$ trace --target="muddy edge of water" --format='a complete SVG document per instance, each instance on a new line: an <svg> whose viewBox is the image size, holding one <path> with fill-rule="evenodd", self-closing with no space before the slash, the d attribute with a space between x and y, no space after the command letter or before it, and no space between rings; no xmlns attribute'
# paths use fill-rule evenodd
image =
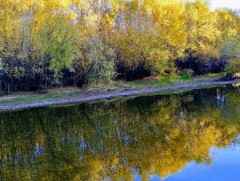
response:
<svg viewBox="0 0 240 181"><path fill-rule="evenodd" d="M14 111L28 109L33 108L37 108L49 106L60 105L67 105L80 103L94 101L104 99L109 99L125 97L130 96L139 96L151 94L155 93L159 93L159 94L168 92L170 93L173 91L178 91L191 89L198 89L213 86L217 86L231 84L235 84L240 83L240 79L237 79L229 81L220 81L217 79L213 79L211 80L205 80L203 81L186 83L169 85L165 86L154 86L145 88L125 89L114 90L94 92L89 92L81 94L82 93L78 93L75 95L73 95L61 98L61 97L56 98L29 102L16 102L4 104L2 106L0 103L0 112L7 111Z"/></svg>

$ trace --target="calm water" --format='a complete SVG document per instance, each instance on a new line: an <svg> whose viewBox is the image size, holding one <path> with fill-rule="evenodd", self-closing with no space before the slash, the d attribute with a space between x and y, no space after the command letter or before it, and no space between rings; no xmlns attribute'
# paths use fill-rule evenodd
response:
<svg viewBox="0 0 240 181"><path fill-rule="evenodd" d="M220 87L220 88L197 90L190 92L166 96L155 96L141 97L129 100L121 100L88 104L59 108L47 108L8 113L0 113L0 180L58 180L106 180L142 180L191 181L224 180L239 181L240 175L240 92L237 88Z"/></svg>

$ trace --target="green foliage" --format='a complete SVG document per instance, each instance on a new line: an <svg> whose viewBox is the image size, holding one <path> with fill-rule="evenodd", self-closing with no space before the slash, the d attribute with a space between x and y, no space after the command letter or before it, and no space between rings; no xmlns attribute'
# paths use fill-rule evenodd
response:
<svg viewBox="0 0 240 181"><path fill-rule="evenodd" d="M72 70L73 61L75 57L77 49L76 48L76 44L82 43L81 42L82 38L79 30L73 25L71 21L65 17L60 15L56 17L52 17L47 20L46 21L43 26L39 31L39 38L38 36L40 50L41 52L41 62L44 64L50 64L50 69L54 71L55 72L55 76L59 76L62 69L65 68Z"/></svg>
<svg viewBox="0 0 240 181"><path fill-rule="evenodd" d="M226 39L222 46L222 56L225 57L228 61L227 72L232 75L237 74L235 73L240 73L240 40L239 42L240 38L239 36L233 36L235 37L230 37Z"/></svg>
<svg viewBox="0 0 240 181"><path fill-rule="evenodd" d="M89 76L89 81L95 83L108 83L115 78L116 73L115 66L115 61L114 63L115 57L115 51L111 47L106 44L105 44L96 36L97 37L93 37L90 41L89 47L89 51L87 54L88 58L93 66L88 76Z"/></svg>
<svg viewBox="0 0 240 181"><path fill-rule="evenodd" d="M228 73L234 76L234 74L238 75L239 77L240 69L240 59L231 59L228 65L227 70Z"/></svg>

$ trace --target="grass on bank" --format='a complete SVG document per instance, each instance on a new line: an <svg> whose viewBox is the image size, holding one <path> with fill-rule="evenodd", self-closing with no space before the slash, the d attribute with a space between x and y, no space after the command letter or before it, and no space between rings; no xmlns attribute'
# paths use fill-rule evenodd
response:
<svg viewBox="0 0 240 181"><path fill-rule="evenodd" d="M72 87L65 87L61 88L57 88L46 90L44 93L40 92L19 92L13 93L9 95L3 96L0 97L0 105L2 104L15 103L30 102L44 100L49 100L57 98L61 98L77 94L77 93L81 93L82 91L81 89Z"/></svg>
<svg viewBox="0 0 240 181"><path fill-rule="evenodd" d="M204 81L224 76L223 72L220 74L209 74L206 76L202 76L194 77L185 75L181 76L169 77L164 77L159 79L155 77L148 77L141 80L131 81L130 82L124 81L115 81L107 85L101 84L94 84L86 86L82 88L72 87L63 87L51 89L49 89L44 92L17 92L10 95L0 97L0 104L17 103L31 102L35 101L48 100L59 98L62 98L74 95L82 94L86 94L92 92L101 92L118 90L127 89L144 89L157 86L161 87L162 86L185 83L193 83L199 81Z"/></svg>
<svg viewBox="0 0 240 181"><path fill-rule="evenodd" d="M145 87L143 88L154 86L164 86L168 85L185 83L211 79L221 77L225 75L225 73L219 73L217 74L208 74L203 76L199 76L195 77L186 75L170 77L164 77L160 78L152 77L147 77L141 80L129 81L114 81L108 85L107 86L103 84L94 84L88 86L89 90L98 90L104 88L111 90L111 89L130 88L135 89L133 88Z"/></svg>

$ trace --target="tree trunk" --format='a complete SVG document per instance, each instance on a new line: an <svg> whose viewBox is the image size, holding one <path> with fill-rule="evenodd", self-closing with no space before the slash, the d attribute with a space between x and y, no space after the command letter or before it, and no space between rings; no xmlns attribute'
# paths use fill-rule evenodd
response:
<svg viewBox="0 0 240 181"><path fill-rule="evenodd" d="M7 94L10 94L10 83L7 83Z"/></svg>
<svg viewBox="0 0 240 181"><path fill-rule="evenodd" d="M2 92L2 79L1 77L0 84L0 95Z"/></svg>

